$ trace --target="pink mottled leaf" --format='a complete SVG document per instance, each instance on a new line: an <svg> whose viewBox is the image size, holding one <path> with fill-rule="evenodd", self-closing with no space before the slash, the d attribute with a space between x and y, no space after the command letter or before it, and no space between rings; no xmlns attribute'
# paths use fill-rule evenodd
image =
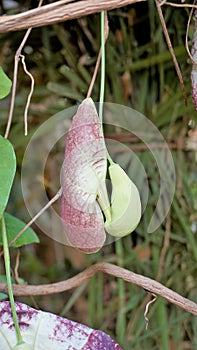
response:
<svg viewBox="0 0 197 350"><path fill-rule="evenodd" d="M97 202L97 198L100 192L106 192L105 182L107 162L106 157L106 151L101 124L99 122L98 115L94 104L91 98L87 98L80 105L74 117L66 138L66 145L65 156L62 171L62 176L61 181L63 193L62 195L61 212L66 235L68 240L71 245L78 248L83 251L88 253L98 251L103 245L106 237L104 228L103 217L101 210ZM110 205L107 196L106 206Z"/></svg>
<svg viewBox="0 0 197 350"><path fill-rule="evenodd" d="M98 330L94 330L86 326L58 316L50 313L36 310L24 304L19 303L15 303L17 313L19 321L19 325L23 339L29 346L33 350L122 350L118 344L106 334ZM0 302L0 350L10 350L15 346L17 342L15 330L11 313L10 303L6 301L4 302Z"/></svg>

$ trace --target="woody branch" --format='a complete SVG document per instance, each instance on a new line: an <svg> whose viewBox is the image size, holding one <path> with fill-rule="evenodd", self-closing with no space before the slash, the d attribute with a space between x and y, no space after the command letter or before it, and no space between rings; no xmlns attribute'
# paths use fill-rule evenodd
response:
<svg viewBox="0 0 197 350"><path fill-rule="evenodd" d="M186 311L194 315L197 315L197 304L190 300L183 297L177 293L170 289L164 286L160 283L154 280L132 272L128 270L109 263L98 263L94 265L89 267L82 272L75 276L64 281L59 282L50 284L40 285L19 285L13 284L13 291L15 296L22 296L29 295L33 296L38 295L45 295L58 293L66 291L71 289L77 287L90 278L98 272L103 272L139 286L143 288L147 291L154 294L162 297L171 303L176 305ZM6 283L0 283L0 291L7 293L7 287Z"/></svg>
<svg viewBox="0 0 197 350"><path fill-rule="evenodd" d="M73 0L62 0L51 4L47 5L18 14L5 16L0 16L0 33L30 28L40 27L45 25L49 25L74 19L96 13L100 13L101 11L110 10L145 1L147 0L93 0L82 0L72 3Z"/></svg>

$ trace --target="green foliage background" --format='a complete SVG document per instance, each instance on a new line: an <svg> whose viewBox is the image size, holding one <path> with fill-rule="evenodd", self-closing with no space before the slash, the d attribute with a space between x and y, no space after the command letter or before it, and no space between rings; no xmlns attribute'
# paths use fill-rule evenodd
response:
<svg viewBox="0 0 197 350"><path fill-rule="evenodd" d="M193 133L197 126L197 115L192 103L190 93L190 77L191 65L185 49L185 33L189 12L184 8L163 7L166 22L176 55L181 67L188 97L188 105L185 106L171 57L165 42L154 2L150 1L113 11L108 13L110 32L106 47L106 88L105 101L123 104L131 107L142 113L156 125L171 147L176 169L177 183L176 192L168 218L154 234L147 234L147 227L157 202L159 191L159 176L154 160L146 149L136 152L148 175L150 190L148 204L142 220L135 233L103 249L99 253L88 256L67 250L53 242L37 230L42 243L37 247L32 246L21 250L20 275L30 283L48 283L67 278L75 274L91 264L100 261L112 262L136 272L157 280L186 297L196 301L197 293L196 279L197 273L197 218L196 214L197 174L197 160L196 139ZM93 72L100 45L100 15L93 15L86 18L33 30L24 49L27 66L35 78L36 85L29 113L29 136L23 137L23 113L30 85L29 79L20 67L14 116L10 137L17 153L18 171L9 205L9 212L28 222L29 217L24 205L20 185L20 170L24 151L34 130L52 115L61 110L80 102L86 95ZM39 307L106 331L119 341L124 350L159 349L193 350L197 348L197 323L196 318L159 298L151 307L149 313L149 329L145 331L144 309L148 299L145 291L135 286L114 278L99 274L76 290L56 296L40 297L33 299L25 298L21 300ZM23 37L24 32L0 34L0 64L12 80L14 55ZM9 97L0 102L0 134L4 132L8 115ZM53 178L53 174L50 166L46 176L46 186L49 197L54 194L57 186ZM92 94L93 101L97 101L99 97L99 75ZM118 130L110 130L115 138L119 139ZM58 154L57 150L50 157L52 164ZM132 164L127 163L127 171L133 171ZM12 257L14 265L16 252L12 251ZM127 141L126 144L132 148L133 143ZM4 272L1 260L0 273ZM192 30L191 26L189 41L191 42Z"/></svg>

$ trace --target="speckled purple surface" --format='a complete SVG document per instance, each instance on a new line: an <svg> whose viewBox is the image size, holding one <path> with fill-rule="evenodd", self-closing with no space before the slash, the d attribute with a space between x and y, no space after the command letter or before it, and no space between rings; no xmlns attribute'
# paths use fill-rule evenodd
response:
<svg viewBox="0 0 197 350"><path fill-rule="evenodd" d="M74 117L66 138L66 147L61 179L62 191L61 215L63 220L66 235L70 244L85 252L94 252L98 250L103 246L106 236L104 228L103 216L100 208L96 200L98 193L99 182L105 181L107 165L106 150L102 130L94 103L90 98L86 98L80 105Z"/></svg>
<svg viewBox="0 0 197 350"><path fill-rule="evenodd" d="M38 311L24 304L16 303L16 308L19 324L24 341L28 344L32 350L112 350L122 350L120 346L108 335L98 330L94 330L84 325L53 314L41 311ZM11 313L10 302L4 301L0 303L0 350L8 350L16 344L16 336Z"/></svg>
<svg viewBox="0 0 197 350"><path fill-rule="evenodd" d="M103 332L98 330L94 330L90 335L87 343L83 348L83 350L122 350L120 346L112 339L108 335Z"/></svg>

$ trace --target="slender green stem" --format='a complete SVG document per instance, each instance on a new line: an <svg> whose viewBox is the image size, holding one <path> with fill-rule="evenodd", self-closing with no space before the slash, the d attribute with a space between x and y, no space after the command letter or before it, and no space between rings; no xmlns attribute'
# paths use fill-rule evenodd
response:
<svg viewBox="0 0 197 350"><path fill-rule="evenodd" d="M102 125L103 121L103 105L104 101L105 83L105 13L103 10L101 13L101 53L102 51L101 58L101 78L100 89L99 108L99 116L100 122ZM112 164L114 163L107 150L107 146L106 148L107 157L108 159L110 164Z"/></svg>
<svg viewBox="0 0 197 350"><path fill-rule="evenodd" d="M1 220L2 228L2 237L4 253L5 268L6 274L7 283L8 289L8 293L11 307L13 320L14 322L17 340L18 344L24 343L23 342L23 341L19 326L18 320L17 316L14 302L14 298L12 288L11 276L10 267L10 257L9 253L7 236L5 223L4 216L3 216Z"/></svg>
<svg viewBox="0 0 197 350"><path fill-rule="evenodd" d="M99 118L102 125L103 119L103 105L104 99L105 81L105 14L103 10L101 13L101 53L102 51L101 60L101 78L100 89L99 108Z"/></svg>

